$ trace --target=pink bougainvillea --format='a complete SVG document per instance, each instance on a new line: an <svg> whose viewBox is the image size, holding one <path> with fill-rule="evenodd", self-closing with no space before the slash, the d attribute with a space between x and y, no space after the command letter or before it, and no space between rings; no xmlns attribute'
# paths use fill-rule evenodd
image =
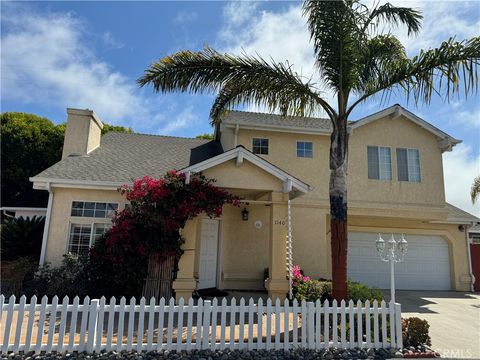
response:
<svg viewBox="0 0 480 360"><path fill-rule="evenodd" d="M238 206L240 200L228 192L215 186L214 181L199 174L193 174L187 185L185 174L170 170L163 178L155 179L147 176L137 180L131 185L120 186L119 190L130 203L126 209L118 212L112 220L113 226L91 251L90 256L92 267L97 266L96 276L108 277L108 283L102 286L115 286L113 290L105 293L115 293L122 289L128 288L132 294L136 292L146 276L146 266L149 256L154 255L160 259L181 254L181 246L183 242L180 231L185 225L187 221L202 213L213 218L221 216L223 205L228 204Z"/></svg>

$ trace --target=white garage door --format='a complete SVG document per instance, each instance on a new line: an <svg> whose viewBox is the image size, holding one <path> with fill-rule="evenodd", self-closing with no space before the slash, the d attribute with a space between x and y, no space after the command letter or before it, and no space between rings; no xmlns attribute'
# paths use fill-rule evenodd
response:
<svg viewBox="0 0 480 360"><path fill-rule="evenodd" d="M450 279L450 271L449 252L447 243L440 236L405 235L408 245L408 252L403 263L396 263L395 268L396 289L421 290L450 290L451 286ZM378 234L374 233L366 233L350 232L348 248L348 275L349 279L360 282L383 289L389 289L390 283L389 264L381 261L376 252L375 244ZM392 234L382 234L383 240L388 241ZM395 235L397 240L400 235Z"/></svg>

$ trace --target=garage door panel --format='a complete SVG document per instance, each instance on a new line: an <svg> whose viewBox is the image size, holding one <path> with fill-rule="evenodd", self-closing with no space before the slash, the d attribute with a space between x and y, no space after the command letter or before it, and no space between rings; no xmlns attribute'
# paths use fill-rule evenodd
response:
<svg viewBox="0 0 480 360"><path fill-rule="evenodd" d="M449 252L447 243L440 236L407 235L408 251L404 262L395 264L396 284L396 289L417 290L450 290L450 271ZM350 279L381 288L390 288L390 281L389 264L380 260L375 248L376 233L364 233L350 232L349 237L348 262L348 275ZM387 242L391 234L381 234Z"/></svg>

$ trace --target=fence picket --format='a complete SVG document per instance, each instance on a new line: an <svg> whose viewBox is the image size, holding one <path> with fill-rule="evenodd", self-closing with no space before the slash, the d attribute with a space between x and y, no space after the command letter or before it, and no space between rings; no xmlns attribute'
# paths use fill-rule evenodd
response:
<svg viewBox="0 0 480 360"><path fill-rule="evenodd" d="M338 310L337 301L335 300L333 300L332 309L332 315L333 313L332 320L332 336L333 346L336 347L338 346L338 327L334 326L334 324L338 322Z"/></svg>
<svg viewBox="0 0 480 360"><path fill-rule="evenodd" d="M17 313L17 317L16 332L14 341L14 345L12 349L14 353L18 353L19 349L23 324L26 299L25 295L24 294L23 296L21 296L19 305Z"/></svg>
<svg viewBox="0 0 480 360"><path fill-rule="evenodd" d="M177 352L181 351L182 349L183 328L184 307L184 299L182 296L179 301L178 321L177 332L177 339L176 346ZM153 320L152 323L153 325Z"/></svg>
<svg viewBox="0 0 480 360"><path fill-rule="evenodd" d="M127 334L127 349L131 349L132 347L134 331L134 324L135 314L136 300L133 296L130 300L129 309L128 325Z"/></svg>
<svg viewBox="0 0 480 360"><path fill-rule="evenodd" d="M221 349L225 349L226 335L226 312L227 302L226 298L222 298L221 309L221 322L220 341L220 347Z"/></svg>
<svg viewBox="0 0 480 360"><path fill-rule="evenodd" d="M82 308L82 316L80 332L79 344L78 351L81 352L85 350L86 338L86 332L89 313L90 299L87 295L84 300Z"/></svg>
<svg viewBox="0 0 480 360"><path fill-rule="evenodd" d="M43 337L44 321L45 323L47 305L48 297L43 295L41 303L39 320L38 324L37 337L35 352L38 353L41 351L43 344ZM5 335L7 335L7 331L5 331Z"/></svg>
<svg viewBox="0 0 480 360"><path fill-rule="evenodd" d="M362 304L360 300L358 300L357 303L357 342L358 340L357 346L360 348L364 347L363 346L363 328L362 330L363 317L362 312L363 314L362 308L363 310Z"/></svg>
<svg viewBox="0 0 480 360"><path fill-rule="evenodd" d="M341 320L340 324L341 328L341 333L340 337L341 341L341 347L344 348L346 347L346 305L345 300L341 300L341 309L340 311L341 315ZM351 321L351 315L349 311L349 321Z"/></svg>
<svg viewBox="0 0 480 360"><path fill-rule="evenodd" d="M137 336L137 352L141 352L143 348L143 339L144 325L145 309L145 305L146 301L144 296L140 300L139 317L138 321Z"/></svg>
<svg viewBox="0 0 480 360"><path fill-rule="evenodd" d="M380 347L379 334L379 325L378 306L378 301L376 300L375 299L373 304L374 320L374 346L375 348L379 348Z"/></svg>
<svg viewBox="0 0 480 360"><path fill-rule="evenodd" d="M165 304L165 298L161 297L159 304L159 314L157 330L157 350L161 350L163 346L163 332L164 324ZM193 304L193 299L190 299L192 302ZM191 328L191 323L190 325L190 330ZM191 332L190 335L191 337Z"/></svg>
<svg viewBox="0 0 480 360"><path fill-rule="evenodd" d="M390 330L390 347L391 347L395 348L396 346L395 325L395 319L394 310L395 304L392 299L389 304L389 310Z"/></svg>
<svg viewBox="0 0 480 360"><path fill-rule="evenodd" d="M262 298L258 298L257 309L257 316L258 320L257 325L257 350L259 350L263 349L263 302Z"/></svg>
<svg viewBox="0 0 480 360"><path fill-rule="evenodd" d="M381 306L381 316L382 320L381 324L382 330L382 343L383 347L386 347L388 343L387 340L387 313L386 302L383 300L382 299Z"/></svg>
<svg viewBox="0 0 480 360"><path fill-rule="evenodd" d="M7 311L7 315L6 322L4 337L3 343L2 352L5 353L7 352L9 348L10 334L13 317L15 301L16 298L13 294L9 299Z"/></svg>
<svg viewBox="0 0 480 360"><path fill-rule="evenodd" d="M186 343L186 350L188 351L192 349L192 332L193 324L192 326L193 318L193 300L191 297L188 302L187 318L187 322Z"/></svg>
<svg viewBox="0 0 480 360"><path fill-rule="evenodd" d="M117 344L116 349L117 351L121 351L123 347L124 327L125 323L126 309L125 311L126 303L126 299L127 298L123 297L120 299L119 312L118 320L117 333Z"/></svg>
<svg viewBox="0 0 480 360"><path fill-rule="evenodd" d="M106 299L102 296L99 302L99 307L97 313L97 321L95 343L94 351L98 353L101 350L102 346L103 329L104 321L104 316Z"/></svg>
<svg viewBox="0 0 480 360"><path fill-rule="evenodd" d="M321 346L321 304L320 299L317 299L315 303L315 318L316 316L315 322L316 326L315 333L315 349L319 349Z"/></svg>
<svg viewBox="0 0 480 360"><path fill-rule="evenodd" d="M67 313L69 302L69 297L65 296L62 302L61 308L60 319L58 338L58 343L56 347L55 347L57 351L62 352L64 351L64 340L66 327L67 317Z"/></svg>
<svg viewBox="0 0 480 360"><path fill-rule="evenodd" d="M112 296L109 303L108 320L107 330L106 345L106 351L108 352L112 350L113 326L114 327L115 314L116 298Z"/></svg>
<svg viewBox="0 0 480 360"><path fill-rule="evenodd" d="M4 314L3 308L5 300L5 296L2 294L0 294L0 323L1 323L3 316L3 312Z"/></svg>
<svg viewBox="0 0 480 360"><path fill-rule="evenodd" d="M210 349L213 350L216 348L216 334L217 334L216 330L217 330L218 302L217 298L214 298L212 302L211 315L211 334Z"/></svg>
<svg viewBox="0 0 480 360"><path fill-rule="evenodd" d="M280 335L281 331L280 324L280 315L281 313L280 300L278 297L275 302L275 350L279 350L281 348Z"/></svg>
<svg viewBox="0 0 480 360"><path fill-rule="evenodd" d="M195 346L197 349L201 349L202 343L202 326L203 316L202 318L203 312L203 300L199 298L197 305L196 334L196 342Z"/></svg>
<svg viewBox="0 0 480 360"><path fill-rule="evenodd" d="M78 309L80 300L78 296L76 296L73 301L70 323L69 336L69 340L68 344L67 349L68 352L72 352L74 348L75 344L75 336L77 333L77 327Z"/></svg>
<svg viewBox="0 0 480 360"><path fill-rule="evenodd" d="M28 317L27 330L25 338L25 348L28 352L31 346L31 345L35 315L37 302L37 298L34 294L30 300L29 310ZM0 298L0 306L2 305L2 301Z"/></svg>
<svg viewBox="0 0 480 360"><path fill-rule="evenodd" d="M365 325L365 331L366 339L365 346L366 348L370 348L371 346L371 321L370 316L371 318L370 309L370 301L368 300L366 300L365 305L365 320L366 318Z"/></svg>
<svg viewBox="0 0 480 360"><path fill-rule="evenodd" d="M270 298L267 299L266 308L266 350L270 350L271 348L271 308L272 302Z"/></svg>
<svg viewBox="0 0 480 360"><path fill-rule="evenodd" d="M315 349L315 328L314 324L315 322L315 318L314 303L312 302L308 302L307 305L307 312L308 322L307 327L308 331L307 340L307 345L309 349Z"/></svg>
<svg viewBox="0 0 480 360"><path fill-rule="evenodd" d="M231 306L230 323L230 334L229 347L232 351L235 347L235 337L236 317L236 300L234 297L231 301Z"/></svg>
<svg viewBox="0 0 480 360"><path fill-rule="evenodd" d="M284 305L284 337L283 341L284 345L284 350L288 350L290 345L289 336L289 330L290 318L289 320L290 314L289 316L290 312L289 300L285 298Z"/></svg>
<svg viewBox="0 0 480 360"><path fill-rule="evenodd" d="M303 301L299 304L295 299L290 307L290 301L267 300L266 304L259 298L257 305L251 297L247 302L242 298L239 303L233 298L229 307L225 298L219 303L216 297L211 301L199 299L197 305L190 298L187 305L182 298L177 305L172 297L168 303L162 297L157 307L154 297L148 302L142 296L138 306L133 296L127 306L123 296L118 306L113 296L107 305L105 298L91 300L86 296L81 305L78 297L74 298L71 306L67 296L60 301L56 295L49 304L45 295L38 306L35 295L29 301L23 295L17 304L14 295L7 300L0 295L2 319L5 323L1 348L2 353L23 351L27 352L76 351L99 352L105 350L151 351L155 348L169 350L214 349L282 349L287 350L299 347L313 349L332 347L351 348L397 348L402 347L401 304L374 301L358 302L333 301L331 307L326 300L322 306L319 299L315 303ZM38 329L35 343L32 339L38 316ZM114 328L118 318L116 339L114 339ZM182 342L186 323L186 340ZM159 332L155 340L155 328ZM293 327L293 336L288 335ZM106 343L102 343L105 334ZM156 316L159 322L155 325ZM127 332L125 341L125 328Z"/></svg>
<svg viewBox="0 0 480 360"><path fill-rule="evenodd" d="M293 327L292 334L293 332L292 346L295 347L297 346L298 342L298 304L297 299L294 299L293 302L292 310L293 320Z"/></svg>
<svg viewBox="0 0 480 360"><path fill-rule="evenodd" d="M253 298L250 298L248 308L248 350L252 350L253 348L253 337L254 317L254 310L255 306Z"/></svg>
<svg viewBox="0 0 480 360"><path fill-rule="evenodd" d="M167 345L166 349L170 351L173 347L172 348L173 340L173 328L174 312L175 300L171 297L168 306L168 312L167 333Z"/></svg>

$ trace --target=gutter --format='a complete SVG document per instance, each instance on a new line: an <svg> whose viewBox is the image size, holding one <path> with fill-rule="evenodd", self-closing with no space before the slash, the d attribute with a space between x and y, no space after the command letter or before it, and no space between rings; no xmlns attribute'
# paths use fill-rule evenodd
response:
<svg viewBox="0 0 480 360"><path fill-rule="evenodd" d="M39 263L39 267L43 267L45 260L46 247L48 239L50 223L54 194L52 190L51 185L48 181L45 186L49 194L47 209L46 215L43 235L42 239L42 243Z"/></svg>
<svg viewBox="0 0 480 360"><path fill-rule="evenodd" d="M471 279L470 284L470 291L474 293L474 284L476 280L475 277L473 273L471 255L469 239L468 234L468 230L469 226L465 226L464 229L466 244L467 248L467 252L468 266L470 278ZM474 225L474 223L470 223L470 227Z"/></svg>

